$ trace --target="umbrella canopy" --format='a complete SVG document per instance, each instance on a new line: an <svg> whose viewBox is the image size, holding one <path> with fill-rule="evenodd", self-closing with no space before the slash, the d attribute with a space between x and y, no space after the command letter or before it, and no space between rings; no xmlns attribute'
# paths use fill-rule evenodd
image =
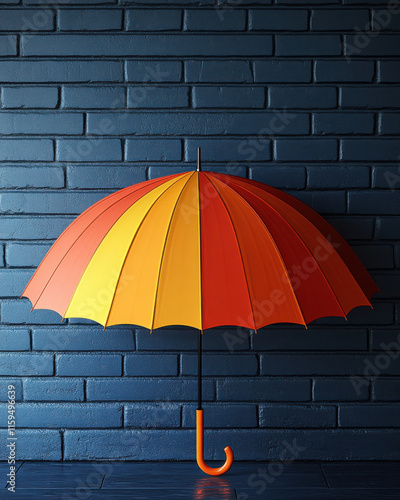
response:
<svg viewBox="0 0 400 500"><path fill-rule="evenodd" d="M64 231L51 248L36 271L23 293L33 304L32 309L51 309L66 317L82 317L96 321L105 327L117 324L135 324L151 329L172 325L185 325L198 329L198 409L196 413L197 461L203 471L211 475L220 475L228 471L234 461L231 447L225 447L226 460L220 468L209 467L204 460L202 393L202 330L222 325L235 325L256 330L266 325L281 322L305 324L324 316L346 316L351 309L360 305L370 305L370 299L378 288L350 247L328 223L309 207L295 198L276 189L254 181L213 172L200 172L200 150L197 171L163 177L126 188L110 195L89 208Z"/></svg>
<svg viewBox="0 0 400 500"><path fill-rule="evenodd" d="M105 327L118 324L134 324L153 329L169 325L185 325L202 330L222 325L235 325L253 329L280 322L306 324L325 316L346 316L351 309L360 305L370 305L370 298L379 289L353 251L336 230L314 211L297 199L279 190L251 180L217 173L196 171L150 180L113 193L86 210L61 235L48 252L23 293L33 303L33 309L52 309L64 317L83 317L96 321Z"/></svg>

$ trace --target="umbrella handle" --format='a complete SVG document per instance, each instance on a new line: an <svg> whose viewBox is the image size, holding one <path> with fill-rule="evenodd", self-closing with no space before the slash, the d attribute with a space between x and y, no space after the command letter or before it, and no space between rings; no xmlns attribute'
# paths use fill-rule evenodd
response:
<svg viewBox="0 0 400 500"><path fill-rule="evenodd" d="M216 468L209 467L204 460L204 431L203 410L196 410L196 424L197 452L196 456L198 465L202 471L209 475L216 476L221 475L225 473L229 470L233 463L234 458L232 449L228 446L224 448L226 456L226 460L223 466Z"/></svg>

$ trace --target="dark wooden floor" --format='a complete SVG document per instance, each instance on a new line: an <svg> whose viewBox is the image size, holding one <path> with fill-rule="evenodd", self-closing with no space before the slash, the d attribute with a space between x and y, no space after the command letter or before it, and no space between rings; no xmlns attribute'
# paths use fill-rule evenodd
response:
<svg viewBox="0 0 400 500"><path fill-rule="evenodd" d="M145 500L149 499L162 500L259 500L263 499L276 500L354 500L371 500L400 499L400 462L326 462L322 463L308 462L287 463L255 462L236 462L228 473L221 477L210 477L203 474L194 463L182 462L169 463L151 462L142 463L134 462L17 462L16 494L7 491L7 475L10 467L4 462L0 462L0 472L3 483L4 493L0 493L0 498L29 499L35 500L48 499L68 500L81 499Z"/></svg>

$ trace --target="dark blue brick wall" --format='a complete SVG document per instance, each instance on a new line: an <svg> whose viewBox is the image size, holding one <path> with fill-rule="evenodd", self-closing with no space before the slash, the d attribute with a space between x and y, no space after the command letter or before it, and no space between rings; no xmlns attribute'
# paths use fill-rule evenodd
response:
<svg viewBox="0 0 400 500"><path fill-rule="evenodd" d="M16 386L18 459L60 460L111 459L193 459L195 447L196 333L180 326L150 333L128 325L105 330L88 320L70 320L63 323L55 312L30 310L29 301L18 299L25 285L53 241L79 212L110 192L138 182L195 168L197 146L201 146L205 167L262 181L292 193L325 216L347 239L383 290L374 300L374 309L360 308L345 319L320 319L306 330L292 325L271 326L255 334L233 328L220 328L204 333L204 390L207 458L223 458L223 447L230 443L238 459L277 460L284 443L296 440L302 450L297 459L400 459L400 339L399 335L400 235L400 13L397 3L369 0L260 0L229 2L209 0L126 1L122 0L8 0L0 4L0 440L5 444L7 385ZM6 446L0 447L0 459L6 458Z"/></svg>

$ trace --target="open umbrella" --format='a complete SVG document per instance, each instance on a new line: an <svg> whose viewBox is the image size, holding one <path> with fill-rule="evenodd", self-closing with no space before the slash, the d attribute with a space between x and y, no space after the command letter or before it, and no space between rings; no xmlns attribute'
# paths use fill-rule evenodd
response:
<svg viewBox="0 0 400 500"><path fill-rule="evenodd" d="M105 327L118 324L136 324L151 330L169 325L184 325L198 329L198 371L197 462L203 471L211 475L221 475L229 469L233 461L231 447L225 447L226 463L216 470L205 463L203 456L202 363L202 330L218 326L234 325L255 330L272 323L288 322L306 325L316 319L325 316L346 316L351 309L360 305L370 305L370 298L379 289L357 257L337 231L313 210L297 199L279 190L248 179L212 172L201 171L199 149L197 171L167 176L131 186L111 194L89 208L67 227L50 249L23 292L31 301L34 309L53 309L65 318L82 317L96 321Z"/></svg>

